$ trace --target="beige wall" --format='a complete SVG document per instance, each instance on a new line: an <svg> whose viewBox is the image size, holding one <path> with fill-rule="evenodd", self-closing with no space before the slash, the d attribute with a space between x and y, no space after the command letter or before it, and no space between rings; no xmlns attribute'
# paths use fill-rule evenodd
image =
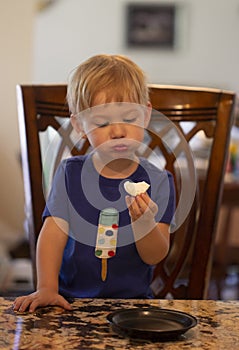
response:
<svg viewBox="0 0 239 350"><path fill-rule="evenodd" d="M239 91L238 73L239 69L239 47L238 43L239 25L239 0L233 0L101 0L56 0L54 5L50 6L47 11L43 11L37 16L35 25L36 31L34 46L34 80L42 82L65 81L70 71L83 60L96 53L119 53L128 55L140 65L148 75L150 82L201 85L224 88ZM126 25L126 7L128 3L154 3L159 4L173 3L177 4L176 37L176 46L174 50L152 49L138 49L128 48L125 41Z"/></svg>
<svg viewBox="0 0 239 350"><path fill-rule="evenodd" d="M0 45L1 49L0 60L0 120L1 124L0 131L0 245L7 244L20 238L23 234L24 204L22 175L19 160L19 144L18 125L16 107L15 87L18 82L31 81L32 77L32 60L34 0L0 0Z"/></svg>

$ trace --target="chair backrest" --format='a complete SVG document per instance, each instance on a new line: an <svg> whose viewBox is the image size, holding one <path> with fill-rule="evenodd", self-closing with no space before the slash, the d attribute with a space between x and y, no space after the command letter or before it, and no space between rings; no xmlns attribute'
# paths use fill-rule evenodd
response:
<svg viewBox="0 0 239 350"><path fill-rule="evenodd" d="M179 86L149 85L151 102L153 107L152 119L146 140L147 146L141 155L148 157L156 154L156 157L165 158L165 167L173 173L175 180L178 204L183 185L182 174L178 169L178 157L180 157L180 143L176 145L174 150L168 149L167 141L176 138L170 133L171 128L164 127L159 111L166 116L166 120L176 128L193 153L197 164L196 193L191 196L192 201L187 216L180 227L171 236L171 246L169 254L161 263L156 266L152 286L156 297L160 298L165 297L199 299L207 297L208 285L210 277L212 258L216 226L222 191L230 134L233 118L234 93L217 89L198 88ZM87 141L75 144L74 139L74 132L69 121L69 113L66 101L66 85L17 85L18 108L26 209L26 224L28 231L33 269L34 282L36 283L35 248L38 235L42 225L41 215L44 207L48 184L60 160L69 155L85 154L90 149ZM47 149L49 142L53 142L55 146ZM203 171L199 170L203 162ZM205 137L202 141L202 132ZM195 138L197 143L192 143Z"/></svg>

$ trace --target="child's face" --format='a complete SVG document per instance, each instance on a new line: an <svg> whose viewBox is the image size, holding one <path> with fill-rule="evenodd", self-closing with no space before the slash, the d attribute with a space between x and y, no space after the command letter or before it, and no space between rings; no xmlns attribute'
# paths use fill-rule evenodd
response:
<svg viewBox="0 0 239 350"><path fill-rule="evenodd" d="M128 102L113 102L105 104L105 100L104 95L98 94L94 101L94 107L82 113L81 120L81 129L84 133L92 146L98 154L106 156L110 159L125 158L131 158L142 143L144 136L144 129L148 126L151 109L151 105L145 106Z"/></svg>

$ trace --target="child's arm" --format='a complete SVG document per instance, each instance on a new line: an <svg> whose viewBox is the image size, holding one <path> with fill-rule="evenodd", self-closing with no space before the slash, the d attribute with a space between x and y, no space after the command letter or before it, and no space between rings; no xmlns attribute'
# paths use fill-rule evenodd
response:
<svg viewBox="0 0 239 350"><path fill-rule="evenodd" d="M67 309L71 308L70 304L58 293L58 277L62 261L63 253L67 240L68 225L64 220L53 217L47 217L44 223L38 239L37 248L37 290L29 295L16 298L14 305L14 310L23 312L29 308L29 312L34 312L37 307L51 305L57 305Z"/></svg>
<svg viewBox="0 0 239 350"><path fill-rule="evenodd" d="M169 225L164 223L157 223L155 220L155 216L158 210L157 206L150 198L146 192L142 194L135 197L135 198L127 196L126 198L126 202L128 206L132 224L132 228L134 233L136 246L139 254L142 260L146 263L152 265L156 264L162 260L167 254L169 249L169 239L170 235L169 230Z"/></svg>

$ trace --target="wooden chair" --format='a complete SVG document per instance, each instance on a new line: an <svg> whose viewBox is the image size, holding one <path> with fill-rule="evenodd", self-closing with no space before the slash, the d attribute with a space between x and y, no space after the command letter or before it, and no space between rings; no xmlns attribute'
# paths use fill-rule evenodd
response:
<svg viewBox="0 0 239 350"><path fill-rule="evenodd" d="M216 225L221 198L224 174L233 115L234 93L215 89L174 86L150 85L150 98L154 109L163 113L168 119L180 132L190 148L193 140L202 132L211 140L204 151L203 157L205 162L203 174L197 177L196 192L187 217L179 229L171 235L171 248L168 255L155 269L154 279L152 285L156 297L161 298L166 297L196 299L207 298L208 286L210 276ZM17 85L17 91L19 122L26 205L26 217L33 268L34 281L36 284L35 246L42 223L41 215L45 204L43 173L44 150L48 142L42 147L44 136L48 132L58 134L55 150L55 155L50 157L50 169L44 170L44 176L51 177L61 158L65 156L65 149L73 155L86 153L89 146L87 142L75 146L73 141L68 109L66 101L66 85ZM150 129L147 136L147 146L142 155L148 157L153 153L160 151L160 157L165 157L165 165L174 175L178 198L182 181L178 173L176 151L171 152L163 140L167 131L162 136L159 128L160 122L160 114L153 111ZM174 138L170 134L165 136L169 139ZM197 149L193 154L198 158Z"/></svg>
<svg viewBox="0 0 239 350"><path fill-rule="evenodd" d="M212 276L216 283L216 299L223 299L223 291L226 278L228 274L228 270L234 266L234 268L239 267L239 262L238 245L234 245L231 241L233 230L232 224L234 219L236 219L237 211L239 207L239 181L226 182L225 180L224 185L223 194L221 204L221 210L219 218L219 223L217 231L217 235L215 244L212 268ZM239 283L238 285L238 299L239 297Z"/></svg>

